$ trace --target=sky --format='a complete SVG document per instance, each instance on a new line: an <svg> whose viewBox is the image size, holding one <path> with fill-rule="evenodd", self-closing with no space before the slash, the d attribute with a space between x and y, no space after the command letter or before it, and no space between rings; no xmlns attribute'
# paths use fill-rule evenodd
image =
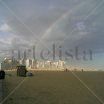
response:
<svg viewBox="0 0 104 104"><path fill-rule="evenodd" d="M85 61L78 61L74 60L70 61L69 59L69 64L73 64L85 67L92 67L102 69L104 68L103 62L104 60L104 45L103 47L104 41L104 22L103 24L104 18L104 0L1 0L0 3L0 57L1 59L7 55L10 54L10 50L12 49L16 50L17 49L29 48L33 45L37 45L37 52L38 54L40 50L44 48L50 49L53 43L63 46L63 50L73 49L77 46L80 47L80 51L84 50L88 50L90 49L92 50L94 55L94 59L93 60Z"/></svg>

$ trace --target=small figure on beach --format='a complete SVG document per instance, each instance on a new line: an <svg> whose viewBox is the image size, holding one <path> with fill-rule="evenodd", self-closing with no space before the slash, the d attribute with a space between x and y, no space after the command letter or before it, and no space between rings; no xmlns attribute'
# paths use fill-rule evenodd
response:
<svg viewBox="0 0 104 104"><path fill-rule="evenodd" d="M65 71L68 72L68 69L66 67Z"/></svg>
<svg viewBox="0 0 104 104"><path fill-rule="evenodd" d="M83 68L82 71L83 72L84 72Z"/></svg>

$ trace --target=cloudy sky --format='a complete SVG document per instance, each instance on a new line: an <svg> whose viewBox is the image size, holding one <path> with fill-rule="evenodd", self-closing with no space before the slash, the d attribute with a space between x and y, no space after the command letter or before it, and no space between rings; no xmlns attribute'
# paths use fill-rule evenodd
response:
<svg viewBox="0 0 104 104"><path fill-rule="evenodd" d="M84 61L86 62L78 61L69 62L71 63L75 63L73 64L78 65L90 67L96 67L100 69L104 69L103 61L104 63L104 45L103 47L104 41L104 22L103 24L104 18L104 0L0 0L0 58L1 58L7 55L9 50L14 49L19 49L23 47L27 48L32 46L33 45L37 45L37 46L40 51L43 47L44 48L50 49L50 46L54 43L60 45L61 45L65 48L62 49L73 49L77 46L81 48L81 50L86 49L86 50L91 49L94 53L94 57L93 61Z"/></svg>

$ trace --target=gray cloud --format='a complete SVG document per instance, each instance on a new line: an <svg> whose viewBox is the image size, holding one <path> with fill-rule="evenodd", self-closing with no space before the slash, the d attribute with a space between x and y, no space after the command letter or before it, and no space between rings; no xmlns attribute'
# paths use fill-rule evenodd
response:
<svg viewBox="0 0 104 104"><path fill-rule="evenodd" d="M65 48L70 47L74 47L77 45L83 48L89 48L93 49L98 50L103 48L104 40L103 29L104 25L102 22L104 18L104 13L103 15L104 8L102 3L102 7L97 9L96 12L93 13L91 17L89 17L85 22L84 19L91 11L101 1L93 0L67 0L28 0L11 0L11 2L8 0L4 0L4 1L13 11L16 15L22 22L26 24L26 27L9 11L4 6L0 8L5 12L3 14L6 19L5 18L6 23L10 26L13 31L14 34L16 35L11 42L11 44L12 48L27 47L32 46L30 45L38 43L39 47L40 48L45 47L43 46L49 47L51 43L60 43L62 42L65 47ZM66 15L59 21L58 21L61 16ZM76 29L76 31L75 31L71 34L72 29ZM47 29L49 29L48 33L47 34ZM64 38L66 38L65 41L64 40L63 42ZM75 7L80 6L77 8ZM1 9L0 12L2 12ZM44 45L41 44L45 43L44 44ZM71 13L69 12L72 11ZM31 30L32 32L29 31Z"/></svg>

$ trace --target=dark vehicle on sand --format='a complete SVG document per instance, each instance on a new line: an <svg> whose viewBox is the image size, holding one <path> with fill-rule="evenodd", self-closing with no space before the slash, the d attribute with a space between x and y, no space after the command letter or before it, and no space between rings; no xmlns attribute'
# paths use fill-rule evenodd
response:
<svg viewBox="0 0 104 104"><path fill-rule="evenodd" d="M25 65L21 65L17 66L17 76L24 77L26 77L26 73L28 72Z"/></svg>

